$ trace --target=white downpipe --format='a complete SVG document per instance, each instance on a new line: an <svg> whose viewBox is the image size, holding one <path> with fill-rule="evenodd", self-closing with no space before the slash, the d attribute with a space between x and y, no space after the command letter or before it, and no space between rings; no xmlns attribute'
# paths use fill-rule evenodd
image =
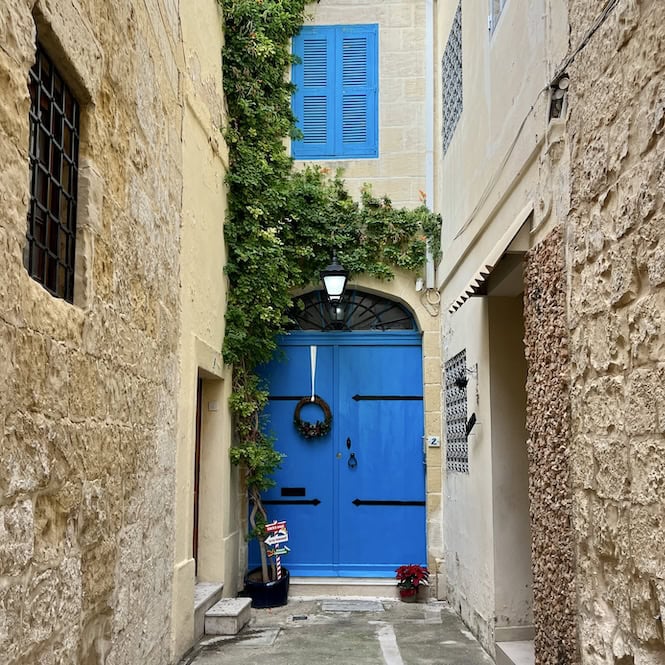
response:
<svg viewBox="0 0 665 665"><path fill-rule="evenodd" d="M425 18L426 22L425 31L425 140L426 147L425 158L425 189L427 205L431 211L434 203L434 56L434 0L425 0ZM435 288L435 268L433 258L428 248L425 275L425 288L430 289Z"/></svg>

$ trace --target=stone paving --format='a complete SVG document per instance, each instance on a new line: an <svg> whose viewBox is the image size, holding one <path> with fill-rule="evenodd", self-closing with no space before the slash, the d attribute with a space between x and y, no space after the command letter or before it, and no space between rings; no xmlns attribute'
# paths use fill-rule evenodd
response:
<svg viewBox="0 0 665 665"><path fill-rule="evenodd" d="M246 628L234 637L206 637L181 661L180 665L322 665L328 664L343 665L489 665L493 662L445 602L433 602L409 604L386 599L291 599L286 607L252 611L252 618Z"/></svg>

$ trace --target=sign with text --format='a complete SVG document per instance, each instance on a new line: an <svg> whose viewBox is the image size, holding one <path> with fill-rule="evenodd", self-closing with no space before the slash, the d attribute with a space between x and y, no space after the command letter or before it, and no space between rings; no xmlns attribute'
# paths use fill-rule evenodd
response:
<svg viewBox="0 0 665 665"><path fill-rule="evenodd" d="M268 549L267 551L267 555L271 557L274 556L279 556L287 554L290 552L290 548L287 546L283 546L283 547L272 549Z"/></svg>
<svg viewBox="0 0 665 665"><path fill-rule="evenodd" d="M286 521L273 521L273 522L265 525L265 528L268 533L271 533L282 530L286 531Z"/></svg>
<svg viewBox="0 0 665 665"><path fill-rule="evenodd" d="M289 538L286 529L284 529L273 533L264 540L267 545L275 545L279 543L287 542Z"/></svg>

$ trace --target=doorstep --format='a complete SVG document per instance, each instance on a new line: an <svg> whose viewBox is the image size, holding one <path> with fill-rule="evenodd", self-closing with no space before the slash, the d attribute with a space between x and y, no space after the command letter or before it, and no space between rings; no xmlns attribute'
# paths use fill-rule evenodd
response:
<svg viewBox="0 0 665 665"><path fill-rule="evenodd" d="M398 599L396 580L388 578L353 578L331 577L291 577L289 596L295 598L348 597L368 597L394 599Z"/></svg>
<svg viewBox="0 0 665 665"><path fill-rule="evenodd" d="M219 601L208 610L205 615L205 635L236 635L249 622L251 615L251 598L227 598Z"/></svg>
<svg viewBox="0 0 665 665"><path fill-rule="evenodd" d="M530 640L528 641L498 642L495 644L496 654L495 661L497 665L534 665L535 661L534 641Z"/></svg>
<svg viewBox="0 0 665 665"><path fill-rule="evenodd" d="M194 625L195 631L194 638L196 642L204 635L205 625L205 613L222 598L223 587L223 583L201 582L195 585L194 600Z"/></svg>

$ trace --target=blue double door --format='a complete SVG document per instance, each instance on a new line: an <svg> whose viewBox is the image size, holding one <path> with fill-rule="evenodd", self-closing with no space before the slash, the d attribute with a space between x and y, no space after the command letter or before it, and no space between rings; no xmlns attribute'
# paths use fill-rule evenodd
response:
<svg viewBox="0 0 665 665"><path fill-rule="evenodd" d="M276 448L287 456L275 477L276 486L263 496L271 519L287 520L291 551L284 561L294 576L392 577L398 564L426 562L425 475L423 440L422 366L420 335L412 332L381 332L377 333L292 333L281 342L279 356L263 370L271 393L264 427L276 437ZM294 426L294 410L299 399L311 393L312 347L316 347L315 392L332 408L332 430L323 437L305 439ZM324 419L320 409L313 404L302 408L301 419L311 422ZM256 560L256 550L250 550L250 557Z"/></svg>

